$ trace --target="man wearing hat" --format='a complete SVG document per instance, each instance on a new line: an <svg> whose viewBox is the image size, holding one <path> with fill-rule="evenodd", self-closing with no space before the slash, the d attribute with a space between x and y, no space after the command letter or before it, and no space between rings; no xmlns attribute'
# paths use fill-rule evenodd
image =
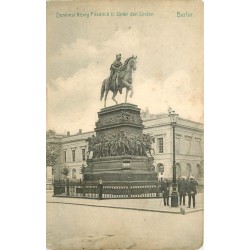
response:
<svg viewBox="0 0 250 250"><path fill-rule="evenodd" d="M191 198L193 201L193 208L195 208L195 196L197 193L196 185L197 187L197 185L195 181L194 182L194 177L192 176L190 176L188 184L188 208L190 208L191 202Z"/></svg>
<svg viewBox="0 0 250 250"><path fill-rule="evenodd" d="M102 200L103 185L103 182L101 177L100 176L97 187L98 193L98 199L101 200Z"/></svg>
<svg viewBox="0 0 250 250"><path fill-rule="evenodd" d="M115 85L117 88L118 84L118 72L122 66L123 65L121 61L121 54L117 54L116 56L116 60L111 64L110 69L110 82L113 83L111 82L115 81Z"/></svg>
<svg viewBox="0 0 250 250"><path fill-rule="evenodd" d="M169 196L170 184L167 180L165 177L161 185L163 198L164 204L165 207L166 205L169 206ZM167 205L166 202L166 198L167 200Z"/></svg>
<svg viewBox="0 0 250 250"><path fill-rule="evenodd" d="M185 206L185 199L188 189L187 185L186 178L185 176L182 176L181 180L178 185L178 190L180 197L180 205L182 205L182 201L184 206Z"/></svg>

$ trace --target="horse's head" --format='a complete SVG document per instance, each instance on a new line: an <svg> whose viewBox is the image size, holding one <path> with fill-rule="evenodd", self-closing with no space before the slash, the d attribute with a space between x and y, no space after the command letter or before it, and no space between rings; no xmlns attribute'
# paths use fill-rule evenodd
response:
<svg viewBox="0 0 250 250"><path fill-rule="evenodd" d="M129 63L129 64L133 71L137 70L136 69L137 59L137 55L136 57L133 55L130 60Z"/></svg>
<svg viewBox="0 0 250 250"><path fill-rule="evenodd" d="M132 70L130 69L134 70L132 71L136 70L136 66L137 60L136 62L137 56L135 57L133 56L125 60L124 64L121 69L122 70L126 70L124 71L128 70Z"/></svg>

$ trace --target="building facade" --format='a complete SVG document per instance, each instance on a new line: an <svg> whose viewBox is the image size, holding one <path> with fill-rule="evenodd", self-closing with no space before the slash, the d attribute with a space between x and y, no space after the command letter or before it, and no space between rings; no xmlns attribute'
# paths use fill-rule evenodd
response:
<svg viewBox="0 0 250 250"><path fill-rule="evenodd" d="M176 125L175 134L176 169L177 173L177 177L184 176L188 177L191 175L195 177L201 183L203 183L204 163L203 151L204 139L204 133L203 124L181 118L179 118ZM47 132L47 144L52 145L57 156L57 162L55 166L47 166L47 187L52 179L63 179L62 170L64 167L68 167L69 171L68 177L71 179L78 179L82 178L81 167L86 165L88 146L86 139L96 134L94 131L84 132L84 134L80 128L79 133L72 135L67 131L67 135L60 135L51 130ZM154 162L155 170L158 174L158 178L172 178L173 174L173 131L170 120L167 114L151 115L148 110L140 112L144 127L143 134L149 134L155 137L155 143L153 144L154 154Z"/></svg>
<svg viewBox="0 0 250 250"><path fill-rule="evenodd" d="M188 178L191 175L198 179L203 183L204 167L204 156L203 152L204 138L204 133L203 124L181 118L179 118L175 129L175 143L176 165L176 177L185 176ZM154 161L159 178L172 178L173 174L173 130L170 119L167 114L157 115L153 116L145 112L142 116L144 123L144 133L149 134L155 137L155 142L153 145L155 152L154 156L155 160Z"/></svg>

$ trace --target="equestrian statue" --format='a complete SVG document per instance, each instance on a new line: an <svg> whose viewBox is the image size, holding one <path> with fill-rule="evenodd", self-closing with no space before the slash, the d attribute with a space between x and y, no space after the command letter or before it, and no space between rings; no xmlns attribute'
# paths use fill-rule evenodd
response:
<svg viewBox="0 0 250 250"><path fill-rule="evenodd" d="M117 100L115 98L118 92L118 90L121 95L123 90L121 89L126 88L125 102L126 104L127 100L128 91L131 91L130 97L132 97L133 93L132 76L132 72L136 70L137 57L133 56L125 60L124 64L122 64L121 59L121 54L117 54L119 55L116 55L116 59L112 64L110 68L110 76L102 82L101 93L100 101L104 98L104 107L106 107L106 101L109 90L113 92L112 100L117 104L118 104Z"/></svg>

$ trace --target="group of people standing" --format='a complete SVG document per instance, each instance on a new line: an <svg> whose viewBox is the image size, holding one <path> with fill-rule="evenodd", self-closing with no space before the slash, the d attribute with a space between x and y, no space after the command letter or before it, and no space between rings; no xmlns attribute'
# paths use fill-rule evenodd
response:
<svg viewBox="0 0 250 250"><path fill-rule="evenodd" d="M191 199L192 201L193 208L195 208L195 196L197 193L197 187L198 183L195 181L193 176L190 176L188 180L187 181L185 176L183 176L179 178L177 182L177 186L179 195L179 204L185 206L186 201L186 197L188 194L188 208L190 208L191 204ZM171 190L172 183L166 179L164 179L161 184L161 187L163 196L164 206L169 206L170 188Z"/></svg>

